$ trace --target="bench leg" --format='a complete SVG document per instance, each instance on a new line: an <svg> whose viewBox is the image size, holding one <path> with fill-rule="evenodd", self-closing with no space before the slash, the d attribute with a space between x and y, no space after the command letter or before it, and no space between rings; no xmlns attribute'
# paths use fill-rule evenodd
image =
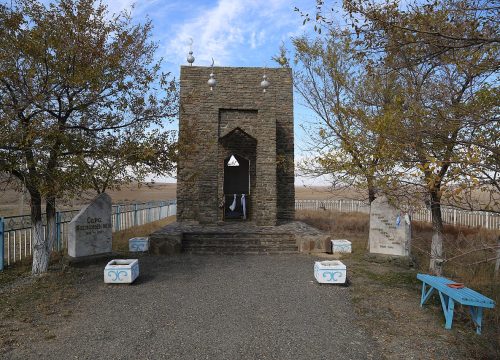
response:
<svg viewBox="0 0 500 360"><path fill-rule="evenodd" d="M429 286L429 288L427 292L426 289L427 284L424 281L422 287L421 301L420 305L423 306L423 305L429 298L432 294L434 289L432 286Z"/></svg>
<svg viewBox="0 0 500 360"><path fill-rule="evenodd" d="M482 307L469 306L470 311L472 319L476 327L476 333L480 335L481 333L482 313L483 310Z"/></svg>
<svg viewBox="0 0 500 360"><path fill-rule="evenodd" d="M454 310L454 300L448 296L439 292L439 294L441 301L442 306L445 317L445 329L451 329L453 320Z"/></svg>

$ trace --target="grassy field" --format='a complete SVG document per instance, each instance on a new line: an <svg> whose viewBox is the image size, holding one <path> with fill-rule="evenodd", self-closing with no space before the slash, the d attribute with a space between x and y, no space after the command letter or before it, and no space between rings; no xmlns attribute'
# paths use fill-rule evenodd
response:
<svg viewBox="0 0 500 360"><path fill-rule="evenodd" d="M119 190L110 191L107 193L111 196L113 203L123 204L175 199L176 195L176 183L149 183L147 184L131 184L123 187ZM2 189L0 192L0 216L13 216L21 214L29 214L29 197L27 194L23 197L20 193L16 192L11 189ZM87 204L96 194L92 192L89 192L80 194L79 198L64 202L60 202L57 207L61 210L78 209Z"/></svg>
<svg viewBox="0 0 500 360"><path fill-rule="evenodd" d="M110 191L108 192L112 199L113 203L118 203L122 204L176 199L176 183L148 183L146 184L131 184L123 187L119 190ZM11 189L0 189L0 216L13 216L23 214L29 214L29 197L27 194L23 195ZM305 187L296 187L296 198L301 199L324 200L328 199L345 198L355 194L351 192L344 192L333 195L329 192L327 187ZM89 192L81 194L79 198L57 204L60 210L78 209L88 203L95 195L95 193Z"/></svg>

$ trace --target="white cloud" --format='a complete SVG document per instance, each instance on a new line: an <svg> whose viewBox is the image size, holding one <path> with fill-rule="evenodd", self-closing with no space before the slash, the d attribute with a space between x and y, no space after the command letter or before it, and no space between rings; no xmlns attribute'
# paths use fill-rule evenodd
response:
<svg viewBox="0 0 500 360"><path fill-rule="evenodd" d="M193 38L194 42L193 49L197 65L209 65L213 56L217 65L233 65L239 60L242 50L249 47L254 50L264 45L271 40L271 36L266 37L267 34L276 34L279 28L288 25L300 26L300 19L295 18L289 1L283 0L270 1L266 0L219 0L214 7L202 10L191 18L186 20L178 29L166 47L167 56L184 65L186 55L189 49L189 38Z"/></svg>

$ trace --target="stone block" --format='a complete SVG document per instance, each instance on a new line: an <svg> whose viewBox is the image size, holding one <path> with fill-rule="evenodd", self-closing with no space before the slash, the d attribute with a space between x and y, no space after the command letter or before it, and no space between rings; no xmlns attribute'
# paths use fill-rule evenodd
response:
<svg viewBox="0 0 500 360"><path fill-rule="evenodd" d="M112 284L122 284L120 283L129 284L134 282L139 275L139 263L138 259L115 259L108 262L104 270L104 282Z"/></svg>
<svg viewBox="0 0 500 360"><path fill-rule="evenodd" d="M346 267L341 261L337 260L329 260L325 261L319 261L315 262L314 269L314 276L318 283L338 284L342 284L346 282Z"/></svg>
<svg viewBox="0 0 500 360"><path fill-rule="evenodd" d="M306 235L303 234L296 236L296 243L300 252L317 253L322 253L331 252L330 237L331 236L319 234L315 235Z"/></svg>
<svg viewBox="0 0 500 360"><path fill-rule="evenodd" d="M102 193L95 198L91 203L83 208L71 221L68 228L68 254L71 258L88 257L111 253L112 249L112 225L111 214L112 208L111 199L109 195Z"/></svg>
<svg viewBox="0 0 500 360"><path fill-rule="evenodd" d="M352 246L351 242L345 239L340 239L336 240L331 240L332 253L351 253L352 251Z"/></svg>
<svg viewBox="0 0 500 360"><path fill-rule="evenodd" d="M150 236L150 252L156 255L171 255L181 253L182 249L182 233L172 234L163 234L159 233L158 236Z"/></svg>
<svg viewBox="0 0 500 360"><path fill-rule="evenodd" d="M314 240L300 239L296 241L296 244L298 248L299 252L304 252L309 253L314 247Z"/></svg>
<svg viewBox="0 0 500 360"><path fill-rule="evenodd" d="M132 252L144 252L149 250L149 238L147 237L136 237L129 239L129 251Z"/></svg>

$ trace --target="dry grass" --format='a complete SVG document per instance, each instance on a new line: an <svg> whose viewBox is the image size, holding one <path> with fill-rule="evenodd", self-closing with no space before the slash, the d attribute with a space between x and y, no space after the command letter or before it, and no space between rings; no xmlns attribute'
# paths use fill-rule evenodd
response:
<svg viewBox="0 0 500 360"><path fill-rule="evenodd" d="M463 283L481 293L493 299L497 305L496 309L484 311L483 325L484 331L481 337L471 336L473 331L469 320L468 309L460 306L456 306L454 330L461 327L457 323L470 325L459 334L457 340L465 354L471 358L493 358L500 354L500 310L497 306L500 302L500 288L499 279L494 278L494 261L484 262L488 258L494 257L494 250L472 251L476 249L495 246L500 232L476 228L445 226L444 233L444 246L446 259L452 259L445 263L444 276ZM369 215L358 213L341 213L329 211L297 211L297 219L319 228L330 233L335 237L344 237L352 241L354 255L350 258L355 260L358 274L386 287L397 287L406 286L417 297L421 296L418 292L420 287L416 280L415 272L409 273L402 268L395 267L388 273L379 272L377 267L371 267L365 263L374 260L369 257L365 256L369 227ZM413 238L412 243L413 265L418 272L428 272L430 243L432 238L431 224L416 222L413 225ZM433 305L437 316L442 316L439 302L436 299Z"/></svg>
<svg viewBox="0 0 500 360"><path fill-rule="evenodd" d="M72 309L76 306L75 301L81 291L79 284L82 278L81 270L75 268L64 266L59 255L55 255L52 261L49 272L42 276L36 277L31 276L31 266L27 260L17 264L6 271L0 272L0 329L0 359L3 352L27 342L37 339L49 340L54 338L53 329L58 319L72 316Z"/></svg>
<svg viewBox="0 0 500 360"><path fill-rule="evenodd" d="M351 241L354 254L358 255L364 253L367 245L369 226L369 215L364 213L346 213L326 210L324 211L304 210L296 211L296 217L297 219L333 235L334 238L339 239L345 238Z"/></svg>
<svg viewBox="0 0 500 360"><path fill-rule="evenodd" d="M128 239L135 237L144 237L167 225L176 221L176 216L171 216L154 222L124 230L113 233L113 250L120 252L128 252Z"/></svg>
<svg viewBox="0 0 500 360"><path fill-rule="evenodd" d="M128 185L122 186L120 190L109 191L108 193L111 197L113 202L123 204L163 200L175 199L177 183L148 183L140 184L134 183ZM23 198L19 193L10 188L0 188L0 216L12 216L29 213L29 195L24 196L24 203L22 202ZM295 190L296 200L320 200L335 199L356 198L356 192L350 190L346 190L332 194L328 187L314 186L296 186ZM59 210L78 209L89 202L96 194L92 192L88 192L80 195L78 199L58 203Z"/></svg>
<svg viewBox="0 0 500 360"><path fill-rule="evenodd" d="M165 200L176 199L176 183L151 183L139 184L135 183L123 186L120 190L108 191L108 193L111 197L114 204L126 204ZM6 189L0 188L0 216L14 216L22 214L29 214L29 195L24 195L24 203L22 202L23 198L19 193L9 188ZM62 210L79 209L90 201L96 194L90 191L79 195L79 198L63 202L58 202L58 209Z"/></svg>
<svg viewBox="0 0 500 360"><path fill-rule="evenodd" d="M322 230L334 233L343 232L349 232L364 233L368 236L369 226L369 215L362 213L344 213L333 211L324 210L320 211L308 210L297 211L297 218Z"/></svg>

